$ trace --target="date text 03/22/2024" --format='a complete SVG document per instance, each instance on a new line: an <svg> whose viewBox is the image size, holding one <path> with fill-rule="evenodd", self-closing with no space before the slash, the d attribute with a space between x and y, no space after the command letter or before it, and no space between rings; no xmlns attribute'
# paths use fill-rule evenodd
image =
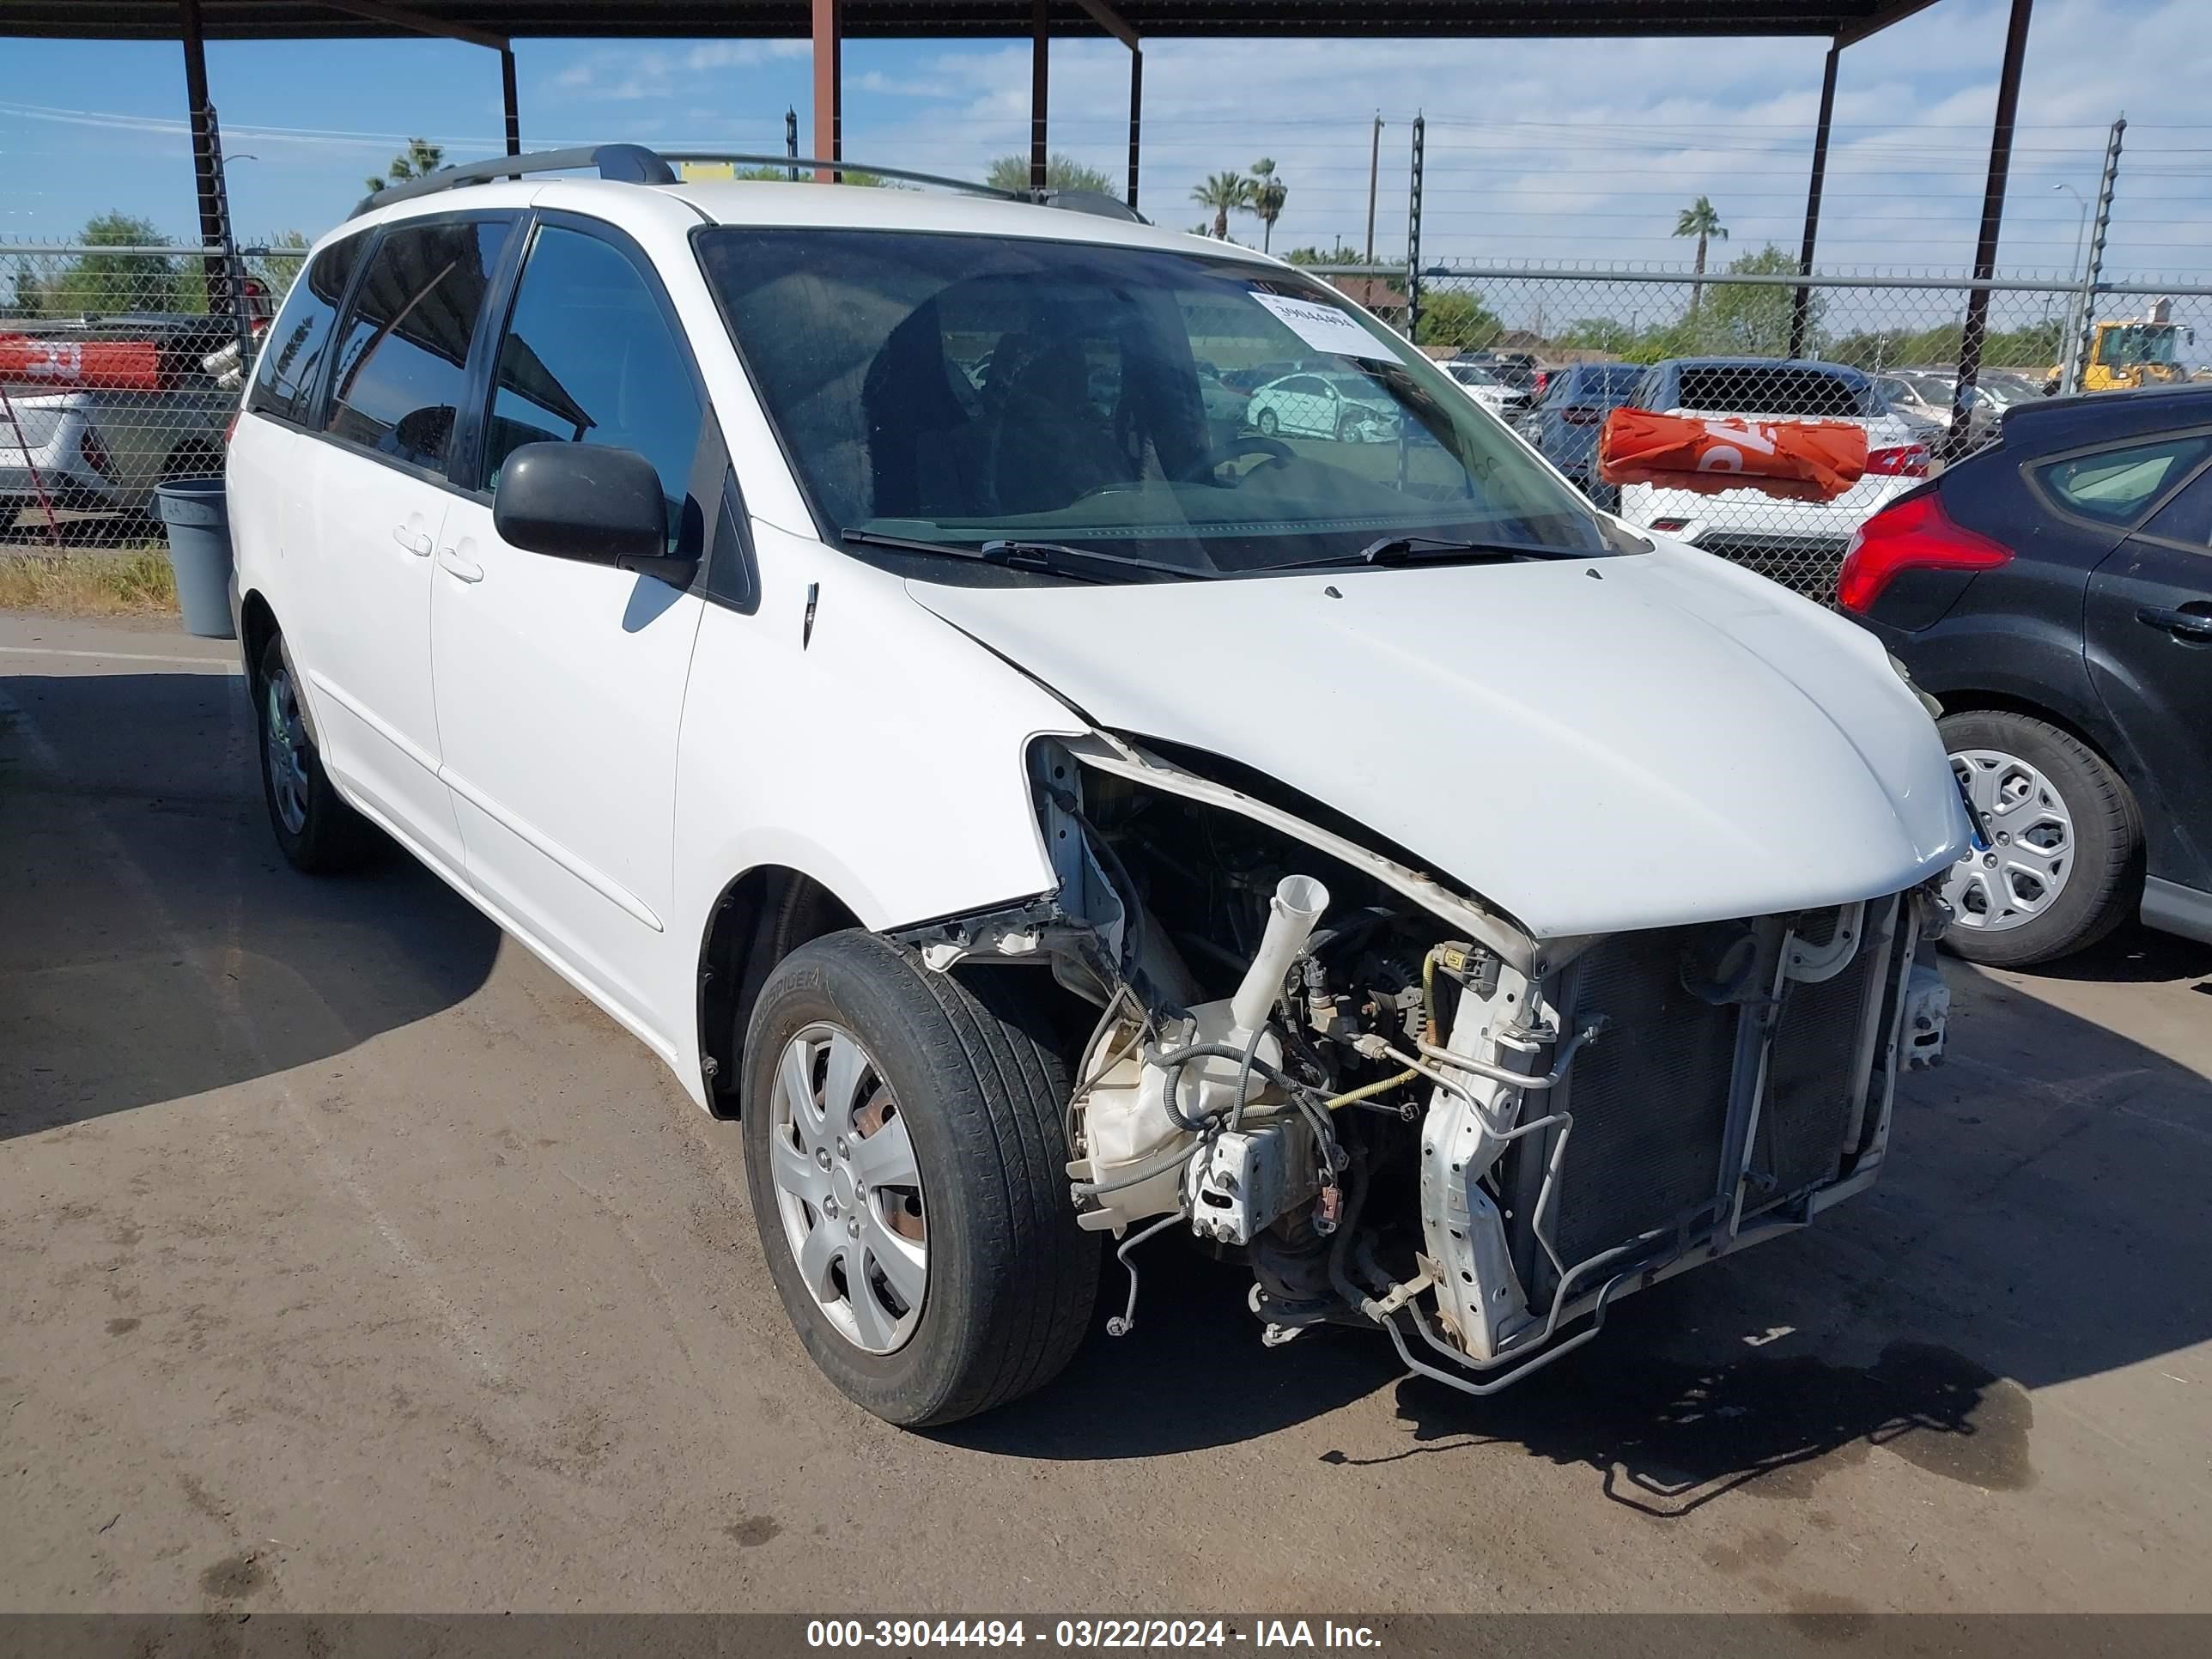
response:
<svg viewBox="0 0 2212 1659"><path fill-rule="evenodd" d="M863 1620L817 1620L808 1621L805 1637L808 1648L905 1650L941 1647L1023 1648L1030 1644L1063 1650L1171 1650L1243 1646L1287 1653L1328 1650L1376 1650L1382 1644L1376 1632L1368 1625L1301 1619L1059 1619L1049 1625L1018 1619Z"/></svg>

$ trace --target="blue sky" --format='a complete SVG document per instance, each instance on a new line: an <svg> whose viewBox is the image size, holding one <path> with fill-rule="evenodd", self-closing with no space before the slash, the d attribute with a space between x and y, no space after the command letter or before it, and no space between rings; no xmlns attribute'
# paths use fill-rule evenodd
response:
<svg viewBox="0 0 2212 1659"><path fill-rule="evenodd" d="M1275 246L1363 236L1370 118L1385 118L1377 242L1393 254L1403 247L1409 119L1425 112L1429 161L1425 252L1436 257L1534 261L1674 261L1689 251L1669 235L1675 210L1700 192L1713 198L1733 234L1723 257L1796 239L1823 45L1811 40L1681 41L1157 41L1146 50L1146 211L1183 228L1202 217L1188 191L1206 173L1273 155L1291 191ZM2032 38L2002 263L2012 269L2062 273L2071 266L2081 216L2062 184L2093 194L2108 122L2124 107L2131 124L2110 264L2131 273L2199 275L2212 230L2212 128L2199 112L2208 53L2201 0L2042 0ZM234 216L247 235L327 228L409 134L443 141L451 160L495 151L501 132L496 58L481 48L424 39L318 43L217 43L210 48L210 83L233 155ZM1893 270L1957 269L1971 257L2003 23L2002 0L1941 0L1927 12L1844 53L1822 263ZM120 209L185 234L193 224L179 50L175 45L9 40L0 106L0 240L66 237L92 213ZM809 126L810 52L804 41L521 42L517 46L526 145L611 139L780 150L787 105ZM846 46L848 155L966 174L1025 142L1027 43L859 42ZM1106 39L1057 43L1054 55L1054 144L1120 175L1126 142L1127 52Z"/></svg>

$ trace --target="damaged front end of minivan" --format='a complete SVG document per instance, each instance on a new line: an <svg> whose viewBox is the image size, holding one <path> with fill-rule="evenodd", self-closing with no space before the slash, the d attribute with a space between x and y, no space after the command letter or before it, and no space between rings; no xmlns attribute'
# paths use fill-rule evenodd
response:
<svg viewBox="0 0 2212 1659"><path fill-rule="evenodd" d="M1784 914L1544 939L1319 803L1217 756L1097 732L1036 740L1028 757L1041 828L1060 885L1036 902L908 933L928 966L1030 963L1098 1010L1066 1109L1071 1200L1083 1227L1115 1233L1128 1276L1127 1304L1108 1327L1126 1333L1138 1314L1136 1245L1178 1228L1252 1272L1249 1304L1272 1346L1324 1322L1382 1326L1408 1368L1471 1394L1494 1392L1596 1336L1610 1304L1659 1279L1799 1226L1875 1180L1887 1150L1897 1071L1941 1060L1948 1001L1931 949L1945 913L1930 884Z"/></svg>

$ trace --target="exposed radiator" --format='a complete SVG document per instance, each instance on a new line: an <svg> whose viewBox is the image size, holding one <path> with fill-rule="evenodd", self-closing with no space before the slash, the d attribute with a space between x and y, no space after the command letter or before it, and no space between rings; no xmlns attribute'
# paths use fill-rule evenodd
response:
<svg viewBox="0 0 2212 1659"><path fill-rule="evenodd" d="M1707 1005L1684 988L1680 963L1693 929L1667 929L1619 935L1599 945L1577 969L1580 977L1573 1004L1583 1014L1602 1011L1611 1021L1603 1036L1581 1051L1561 1103L1573 1114L1573 1127L1553 1198L1553 1237L1562 1259L1569 1264L1652 1229L1665 1226L1715 1196L1738 1010Z"/></svg>
<svg viewBox="0 0 2212 1659"><path fill-rule="evenodd" d="M1620 934L1601 943L1571 969L1565 995L1578 1018L1602 1011L1610 1020L1603 1036L1582 1050L1553 1105L1572 1113L1573 1127L1550 1206L1551 1234L1560 1257L1570 1265L1650 1233L1686 1225L1694 1233L1711 1224L1717 1200L1734 1191L1733 1171L1723 1171L1738 1030L1746 1006L1710 1004L1686 988L1685 956L1710 929L1688 927ZM1787 985L1767 1054L1767 1084L1753 1139L1746 1213L1770 1207L1838 1176L1869 1083L1874 1020L1884 1004L1899 901L1893 897L1867 905L1856 956L1829 980ZM1516 1258L1540 1295L1550 1279L1526 1235L1537 1164L1550 1150L1528 1144L1514 1175ZM1832 937L1835 912L1803 921L1802 936L1817 946Z"/></svg>

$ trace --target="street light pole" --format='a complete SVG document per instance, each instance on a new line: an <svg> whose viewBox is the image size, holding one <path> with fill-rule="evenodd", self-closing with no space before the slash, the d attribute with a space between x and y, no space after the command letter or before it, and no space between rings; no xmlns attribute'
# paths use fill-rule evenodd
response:
<svg viewBox="0 0 2212 1659"><path fill-rule="evenodd" d="M2074 186L2062 182L2053 185L2054 191L2063 191L2073 196L2078 204L2076 242L2069 268L2069 279L2076 291L2069 300L2067 343L2062 371L2061 389L2071 390L2083 323L2077 312L2080 303L2081 264L2081 245L2086 228L2088 203Z"/></svg>

